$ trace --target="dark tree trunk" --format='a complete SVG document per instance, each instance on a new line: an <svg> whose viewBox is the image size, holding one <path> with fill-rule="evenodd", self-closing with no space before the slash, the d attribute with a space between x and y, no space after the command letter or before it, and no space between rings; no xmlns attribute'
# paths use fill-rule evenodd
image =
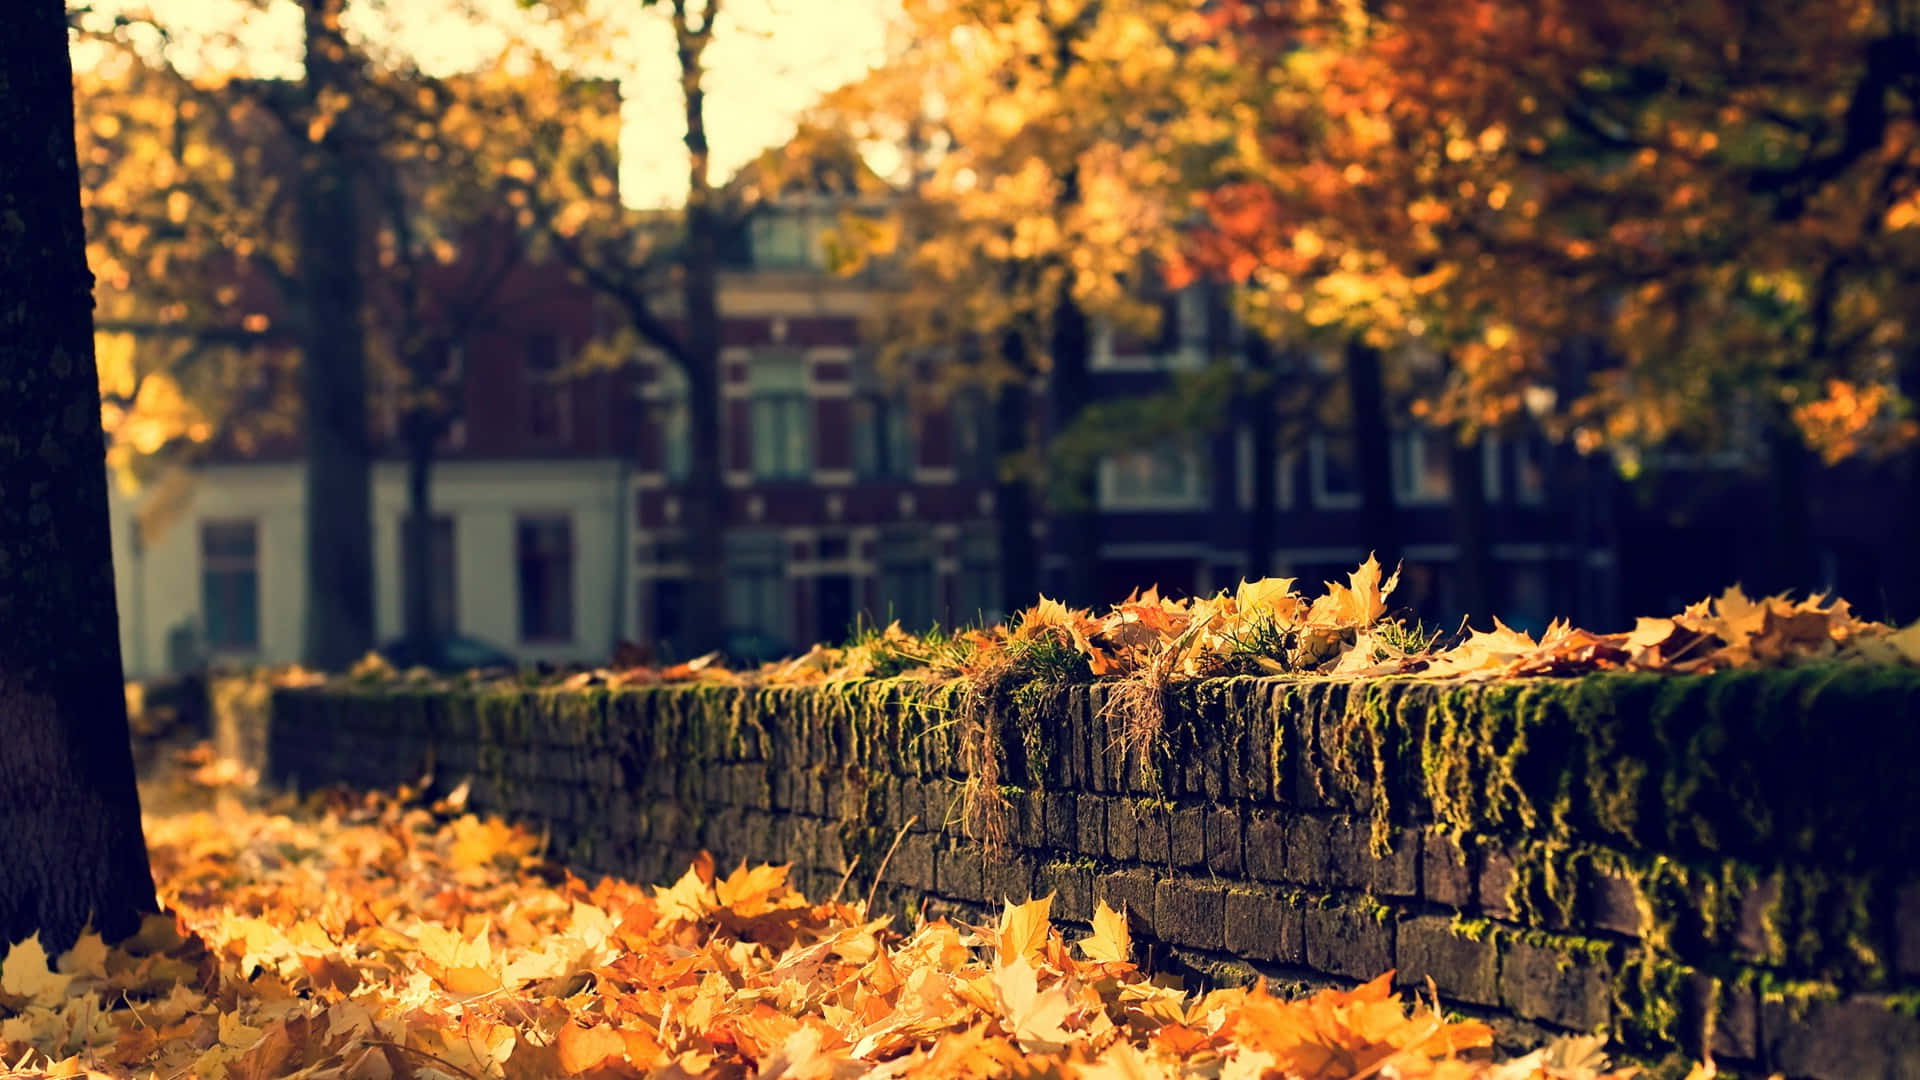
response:
<svg viewBox="0 0 1920 1080"><path fill-rule="evenodd" d="M407 454L407 505L402 532L403 633L411 643L425 643L434 636L433 603L434 516L431 494L431 475L437 438L436 417L416 409L405 422L405 439Z"/></svg>
<svg viewBox="0 0 1920 1080"><path fill-rule="evenodd" d="M1881 547L1882 610L1878 613L1881 618L1903 624L1920 618L1920 563L1911 554L1920 550L1920 444L1915 444L1901 453L1891 469L1894 491L1893 527ZM1920 350L1910 350L1903 359L1900 370L1901 390L1911 400L1920 401Z"/></svg>
<svg viewBox="0 0 1920 1080"><path fill-rule="evenodd" d="M1278 380L1272 347L1263 335L1249 329L1244 347L1247 369L1252 384L1248 399L1251 452L1250 473L1251 489L1246 528L1245 572L1248 579L1259 580L1273 574L1273 553L1277 537L1277 511L1278 461L1277 416Z"/></svg>
<svg viewBox="0 0 1920 1080"><path fill-rule="evenodd" d="M1451 442L1449 460L1451 493L1450 512L1453 536L1456 548L1455 581L1459 611L1440 613L1443 622L1455 626L1459 615L1466 614L1474 625L1487 625L1495 605L1488 511L1484 478L1484 439L1477 437L1468 443Z"/></svg>
<svg viewBox="0 0 1920 1080"><path fill-rule="evenodd" d="M1820 588L1814 542L1807 473L1812 464L1812 456L1788 418L1772 425L1766 437L1769 535L1767 545L1767 577L1760 591L1769 594L1792 590L1802 594Z"/></svg>
<svg viewBox="0 0 1920 1080"><path fill-rule="evenodd" d="M995 522L1002 612L1005 617L1034 604L1039 593L1031 491L1025 459L1030 449L1031 395L1023 373L1014 375L997 389L994 402ZM1025 340L1010 332L1003 337L1002 350L1009 365L1017 374L1028 370Z"/></svg>
<svg viewBox="0 0 1920 1080"><path fill-rule="evenodd" d="M53 952L68 948L87 924L112 940L130 935L156 903L141 827L122 684L98 389L92 342L91 279L85 261L74 133L73 89L64 6L55 0L34 0L15 12L0 42L0 502L0 815L0 948L36 933Z"/></svg>
<svg viewBox="0 0 1920 1080"><path fill-rule="evenodd" d="M1064 560L1058 598L1072 607L1089 607L1099 603L1098 586L1099 507L1097 501L1097 470L1071 477L1060 504L1050 512L1051 549ZM1062 294L1053 313L1050 340L1050 368L1048 394L1050 438L1056 438L1072 429L1091 397L1090 361L1091 337L1088 316L1062 284Z"/></svg>
<svg viewBox="0 0 1920 1080"><path fill-rule="evenodd" d="M724 535L729 519L722 427L723 381L720 360L720 314L718 300L718 275L721 222L709 180L709 146L704 124L703 52L713 29L714 5L709 2L703 20L690 18L683 2L675 3L675 14L690 166L682 292L685 332L682 360L689 396L689 437L690 463L683 501L684 546L689 567L682 627L685 642L694 654L724 648L727 628L721 615L727 610Z"/></svg>
<svg viewBox="0 0 1920 1080"><path fill-rule="evenodd" d="M304 147L300 170L301 197L297 225L305 319L301 328L305 400L307 561L305 655L310 665L335 671L351 665L374 645L374 594L371 511L371 457L367 432L366 373L359 249L361 227L354 175L349 162L350 116L336 117L323 138ZM312 111L334 95L353 93L347 48L338 26L342 0L306 0L306 105Z"/></svg>
<svg viewBox="0 0 1920 1080"><path fill-rule="evenodd" d="M1365 545L1371 549L1389 573L1401 560L1401 543L1392 481L1391 432L1387 415L1379 351L1356 340L1346 348L1346 375L1352 414L1352 431L1355 442L1355 458L1362 501L1361 514Z"/></svg>

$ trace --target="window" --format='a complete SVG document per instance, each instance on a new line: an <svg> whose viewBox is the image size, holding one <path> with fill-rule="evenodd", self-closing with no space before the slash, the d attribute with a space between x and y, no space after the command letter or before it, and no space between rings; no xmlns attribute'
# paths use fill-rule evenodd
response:
<svg viewBox="0 0 1920 1080"><path fill-rule="evenodd" d="M655 368L661 396L655 406L655 417L661 441L661 462L664 474L671 481L684 481L689 474L691 457L690 406L685 373L676 365L661 361Z"/></svg>
<svg viewBox="0 0 1920 1080"><path fill-rule="evenodd" d="M456 574L453 518L438 514L431 521L430 555L428 567L429 610L428 631L436 636L450 636L456 633ZM409 565L406 554L409 530L416 519L403 515L401 522L401 580L405 583ZM403 591L403 607L408 593Z"/></svg>
<svg viewBox="0 0 1920 1080"><path fill-rule="evenodd" d="M765 268L804 268L818 265L822 262L816 250L817 231L810 215L776 209L766 209L754 216L750 226L750 241L754 266Z"/></svg>
<svg viewBox="0 0 1920 1080"><path fill-rule="evenodd" d="M754 476L765 481L804 479L811 467L810 403L805 392L805 358L798 353L778 352L756 355L751 368L751 444Z"/></svg>
<svg viewBox="0 0 1920 1080"><path fill-rule="evenodd" d="M1360 504L1357 452L1354 439L1350 433L1315 436L1309 446L1311 477L1314 503L1323 508L1352 508Z"/></svg>
<svg viewBox="0 0 1920 1080"><path fill-rule="evenodd" d="M734 636L758 635L778 640L784 637L786 626L786 600L787 585L784 563L785 545L776 533L730 535L726 541L726 597L727 631Z"/></svg>
<svg viewBox="0 0 1920 1080"><path fill-rule="evenodd" d="M259 580L257 527L253 521L204 522L201 527L202 609L207 647L213 652L253 652L259 647Z"/></svg>
<svg viewBox="0 0 1920 1080"><path fill-rule="evenodd" d="M854 426L854 464L859 475L865 478L886 479L906 479L911 478L915 461L913 418L910 402L900 397L875 391L860 394L852 401Z"/></svg>
<svg viewBox="0 0 1920 1080"><path fill-rule="evenodd" d="M997 478L992 440L989 396L977 388L970 388L954 395L950 400L958 471L961 478L976 483L993 483Z"/></svg>
<svg viewBox="0 0 1920 1080"><path fill-rule="evenodd" d="M1514 442L1515 493L1517 501L1531 505L1545 503L1548 483L1549 447L1539 436L1528 435Z"/></svg>
<svg viewBox="0 0 1920 1080"><path fill-rule="evenodd" d="M989 530L970 530L961 537L959 575L957 586L956 610L951 613L952 620L961 625L980 624L989 625L1000 620L1004 614L1000 609L997 546L995 534Z"/></svg>
<svg viewBox="0 0 1920 1080"><path fill-rule="evenodd" d="M1200 507L1206 503L1205 479L1198 452L1183 446L1166 446L1105 458L1101 464L1099 483L1100 506L1116 509L1175 509Z"/></svg>
<svg viewBox="0 0 1920 1080"><path fill-rule="evenodd" d="M883 535L878 545L877 558L879 581L878 610L872 613L876 625L898 620L906 630L917 632L930 628L934 620L934 583L932 562L926 537L920 533Z"/></svg>
<svg viewBox="0 0 1920 1080"><path fill-rule="evenodd" d="M1451 452L1451 434L1446 431L1421 428L1395 433L1392 444L1395 452L1394 471L1399 500L1406 503L1425 503L1446 502L1452 495Z"/></svg>
<svg viewBox="0 0 1920 1080"><path fill-rule="evenodd" d="M569 387L564 377L565 352L563 343L557 335L537 334L528 339L525 369L526 384L525 393L528 437L535 442L552 444L566 441L570 428Z"/></svg>
<svg viewBox="0 0 1920 1080"><path fill-rule="evenodd" d="M518 521L516 541L520 636L524 642L565 643L573 639L573 552L570 519L564 516L523 518Z"/></svg>

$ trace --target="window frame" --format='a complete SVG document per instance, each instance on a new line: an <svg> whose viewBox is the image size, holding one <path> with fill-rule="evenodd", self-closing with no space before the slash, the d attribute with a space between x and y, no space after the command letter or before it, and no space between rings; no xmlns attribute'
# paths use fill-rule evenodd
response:
<svg viewBox="0 0 1920 1080"><path fill-rule="evenodd" d="M514 578L516 594L516 628L520 642L525 645L538 646L571 645L578 637L578 597L577 592L578 552L572 513L565 511L525 511L514 516ZM561 556L565 572L558 577L563 585L565 627L563 633L555 634L543 627L530 633L530 601L527 588L527 568L530 562L527 542L528 528L556 524L564 528L565 548Z"/></svg>
<svg viewBox="0 0 1920 1080"><path fill-rule="evenodd" d="M260 523L256 517L218 517L202 519L199 523L199 566L202 641L209 654L234 657L254 656L260 652L262 633L262 580L260 550ZM216 620L212 617L212 579L213 574L228 575L245 575L251 579L251 610L244 621L250 630L245 640L238 638L215 639ZM243 557L229 554L215 554L211 551L210 534L216 531L245 528L250 551ZM221 565L231 560L235 565ZM227 620L223 619L218 624L224 626Z"/></svg>

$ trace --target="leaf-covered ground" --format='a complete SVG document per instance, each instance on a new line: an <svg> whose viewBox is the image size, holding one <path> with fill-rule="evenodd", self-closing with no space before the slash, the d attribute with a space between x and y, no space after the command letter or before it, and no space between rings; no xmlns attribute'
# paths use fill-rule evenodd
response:
<svg viewBox="0 0 1920 1080"><path fill-rule="evenodd" d="M152 918L138 938L111 949L92 935L53 959L33 939L11 949L0 969L0 1076L416 1078L547 1077L1372 1077L1536 1080L1603 1077L1592 1041L1571 1040L1501 1064L1490 1061L1488 1029L1393 996L1387 981L1285 1001L1258 987L1195 994L1146 978L1133 964L1125 917L1102 908L1091 936L1070 943L1049 923L1047 899L1007 907L996 928L933 922L906 930L870 917L858 900L798 896L779 867L693 867L671 888L578 880L543 860L537 835L410 796L326 794L302 804L221 788L222 763L150 783L146 831L167 915Z"/></svg>

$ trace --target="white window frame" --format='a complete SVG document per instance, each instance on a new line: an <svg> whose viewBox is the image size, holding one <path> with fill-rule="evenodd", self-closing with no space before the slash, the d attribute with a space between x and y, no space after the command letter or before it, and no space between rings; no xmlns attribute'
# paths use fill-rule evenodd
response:
<svg viewBox="0 0 1920 1080"><path fill-rule="evenodd" d="M1327 488L1327 470L1328 456L1326 435L1314 434L1309 441L1309 465L1311 492L1314 506L1319 509L1342 510L1358 509L1362 504L1363 496L1359 489L1357 475L1355 489L1350 492L1333 492ZM1357 472L1357 454L1355 464Z"/></svg>

